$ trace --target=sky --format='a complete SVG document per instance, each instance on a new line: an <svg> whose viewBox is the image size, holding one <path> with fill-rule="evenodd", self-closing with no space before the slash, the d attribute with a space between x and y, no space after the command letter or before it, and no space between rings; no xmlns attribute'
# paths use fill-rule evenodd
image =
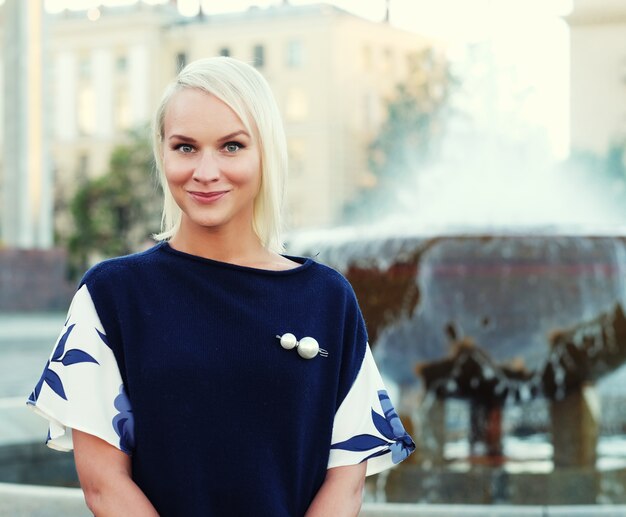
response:
<svg viewBox="0 0 626 517"><path fill-rule="evenodd" d="M389 0L391 25L433 38L446 47L450 59L460 61L467 57L468 48L472 45L482 44L490 50L494 66L498 73L499 109L512 110L521 121L544 132L551 153L557 159L567 157L569 142L569 52L568 28L562 17L571 11L573 0ZM280 3L284 0L230 0L226 2L214 0L178 0L182 15L194 16L201 7L206 14L244 10L253 5L264 7ZM327 0L332 4L365 18L377 21L384 19L386 0ZM139 0L45 0L47 9L53 11L65 8L84 9L100 5L121 5L134 3ZM288 0L293 5L317 3L313 0ZM146 3L164 3L168 0L140 0Z"/></svg>

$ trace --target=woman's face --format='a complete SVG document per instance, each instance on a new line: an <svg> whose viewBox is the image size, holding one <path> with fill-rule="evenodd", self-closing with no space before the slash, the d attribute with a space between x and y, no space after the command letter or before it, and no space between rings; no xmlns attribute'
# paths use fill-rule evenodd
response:
<svg viewBox="0 0 626 517"><path fill-rule="evenodd" d="M164 173L174 199L182 211L181 227L192 229L231 229L237 231L252 228L253 205L260 188L261 177L260 162L260 151L257 143L231 108L214 96L198 89L186 88L175 93L169 101L164 118L163 155Z"/></svg>

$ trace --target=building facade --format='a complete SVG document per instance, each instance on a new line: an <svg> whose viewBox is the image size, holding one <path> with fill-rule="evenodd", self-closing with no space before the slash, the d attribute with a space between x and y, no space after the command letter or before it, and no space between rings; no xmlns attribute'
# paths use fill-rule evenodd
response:
<svg viewBox="0 0 626 517"><path fill-rule="evenodd" d="M165 86L183 65L195 59L217 55L229 55L255 65L268 80L275 94L285 122L290 159L290 173L286 210L288 225L293 228L328 225L336 221L344 204L371 179L367 166L367 146L385 117L385 101L392 93L395 85L404 79L408 66L408 57L429 43L418 35L396 29L387 24L368 21L329 5L292 6L286 3L265 8L252 8L245 12L188 18L181 17L172 5L149 6L140 2L131 6L58 14L50 21L49 44L51 116L52 150L57 190L68 196L83 179L106 172L111 149L126 139L129 130L147 124Z"/></svg>
<svg viewBox="0 0 626 517"><path fill-rule="evenodd" d="M0 55L0 117L2 121L0 131L0 247L29 248L48 248L52 246L52 206L51 202L52 182L45 128L46 119L43 108L44 100L43 85L45 81L43 58L44 12L41 2L24 2L17 0L6 0L1 13L0 24L4 29L0 35L2 43Z"/></svg>
<svg viewBox="0 0 626 517"><path fill-rule="evenodd" d="M287 211L292 226L324 225L334 222L343 205L368 178L366 154L367 145L384 119L384 99L390 95L395 84L404 78L408 56L426 43L416 36L394 29L385 24L369 22L327 5L299 7L282 5L268 9L253 9L241 14L226 15L171 27L167 34L167 45L170 64L178 63L180 55L192 60L208 55L226 54L254 64L270 82L285 121L290 159L290 176Z"/></svg>
<svg viewBox="0 0 626 517"><path fill-rule="evenodd" d="M571 148L604 154L612 144L626 139L626 3L622 0L575 0L573 10L566 20L570 26L571 78Z"/></svg>

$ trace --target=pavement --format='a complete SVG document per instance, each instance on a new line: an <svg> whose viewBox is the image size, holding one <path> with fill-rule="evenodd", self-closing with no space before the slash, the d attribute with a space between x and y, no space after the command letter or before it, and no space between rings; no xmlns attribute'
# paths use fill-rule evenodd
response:
<svg viewBox="0 0 626 517"><path fill-rule="evenodd" d="M40 376L51 352L64 322L65 315L60 313L51 314L0 314L0 399L8 397L22 397L27 398Z"/></svg>
<svg viewBox="0 0 626 517"><path fill-rule="evenodd" d="M52 314L0 314L0 445L45 441L47 422L26 408L26 400L37 382L43 370L64 322L65 315L60 313Z"/></svg>
<svg viewBox="0 0 626 517"><path fill-rule="evenodd" d="M49 487L29 485L20 485L5 483L0 483L0 517L87 517L92 515L86 507L81 489Z"/></svg>

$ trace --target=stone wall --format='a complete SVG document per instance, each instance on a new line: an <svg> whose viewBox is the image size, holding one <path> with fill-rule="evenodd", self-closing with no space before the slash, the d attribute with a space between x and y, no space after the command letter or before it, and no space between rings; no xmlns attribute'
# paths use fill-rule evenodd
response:
<svg viewBox="0 0 626 517"><path fill-rule="evenodd" d="M65 250L61 249L42 250L38 249L6 249L0 249L0 312L31 312L66 311L75 288L75 283L67 280L66 275L67 256Z"/></svg>

